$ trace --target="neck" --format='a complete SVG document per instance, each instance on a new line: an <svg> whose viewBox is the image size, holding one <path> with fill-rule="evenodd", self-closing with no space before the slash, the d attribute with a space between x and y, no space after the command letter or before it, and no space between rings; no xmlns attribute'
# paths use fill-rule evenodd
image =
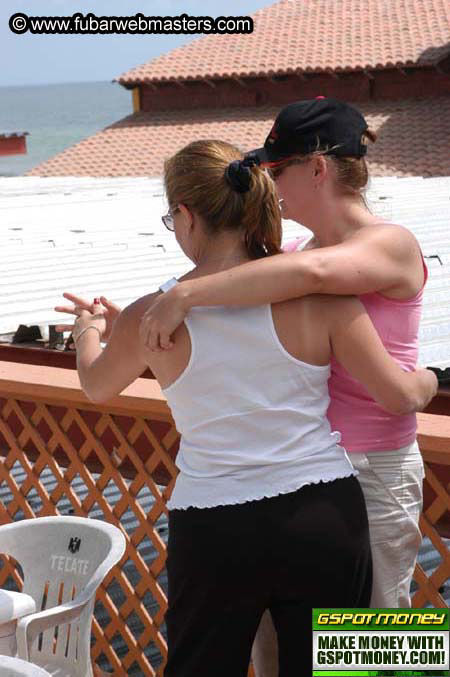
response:
<svg viewBox="0 0 450 677"><path fill-rule="evenodd" d="M314 222L305 225L312 230L320 247L328 246L332 246L343 242L367 225L372 225L381 219L378 219L369 212L362 201L356 200L355 198L341 197L341 198L328 201L323 201L320 208L320 213L314 215Z"/></svg>
<svg viewBox="0 0 450 677"><path fill-rule="evenodd" d="M218 272L230 268L250 260L245 246L243 242L234 238L230 239L226 237L216 238L213 240L209 241L195 257L196 268L203 273Z"/></svg>

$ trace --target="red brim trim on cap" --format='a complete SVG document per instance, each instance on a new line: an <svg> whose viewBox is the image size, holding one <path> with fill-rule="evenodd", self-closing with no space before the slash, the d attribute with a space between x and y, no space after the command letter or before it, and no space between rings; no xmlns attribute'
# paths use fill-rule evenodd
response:
<svg viewBox="0 0 450 677"><path fill-rule="evenodd" d="M259 165L263 168L271 168L279 166L285 163L294 157L295 156L288 156L278 161L270 162L264 162Z"/></svg>

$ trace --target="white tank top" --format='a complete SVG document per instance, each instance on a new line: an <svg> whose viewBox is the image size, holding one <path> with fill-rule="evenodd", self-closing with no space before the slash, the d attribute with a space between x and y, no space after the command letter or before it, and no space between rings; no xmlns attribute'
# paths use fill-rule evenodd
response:
<svg viewBox="0 0 450 677"><path fill-rule="evenodd" d="M221 307L194 307L184 320L190 336L191 352L189 363L183 372L164 392L181 436L181 441L176 463L180 471L168 507L172 509L200 508L239 503L294 491L306 484L328 481L356 474L343 448L339 446L340 434L332 431L326 417L329 401L327 382L330 374L330 366L315 366L296 359L285 350L276 334L270 304L251 308Z"/></svg>

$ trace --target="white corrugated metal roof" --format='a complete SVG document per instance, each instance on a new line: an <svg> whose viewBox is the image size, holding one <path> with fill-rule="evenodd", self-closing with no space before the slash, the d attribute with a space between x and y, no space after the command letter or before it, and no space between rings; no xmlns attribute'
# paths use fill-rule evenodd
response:
<svg viewBox="0 0 450 677"><path fill-rule="evenodd" d="M419 364L444 368L450 366L450 177L424 178L413 177L403 178L392 178L384 177L373 179L368 196L370 209L390 221L404 225L414 233L418 240L426 257L429 271L429 279L425 288L424 303L420 333Z"/></svg>
<svg viewBox="0 0 450 677"><path fill-rule="evenodd" d="M173 235L164 228L160 216L167 209L160 180L141 178L12 177L0 179L0 243L2 247L2 274L0 278L0 334L12 333L20 323L44 325L61 321L63 315L53 312L54 305L62 302L61 292L70 291L91 298L103 294L123 306L157 288L160 283L173 275L179 276L193 266L179 248ZM438 257L427 259L431 276L426 288L420 347L420 364L443 367L450 366L450 178L383 178L374 178L368 194L370 209L388 220L405 225L413 231L427 256ZM288 220L284 225L284 241L294 238L302 228Z"/></svg>

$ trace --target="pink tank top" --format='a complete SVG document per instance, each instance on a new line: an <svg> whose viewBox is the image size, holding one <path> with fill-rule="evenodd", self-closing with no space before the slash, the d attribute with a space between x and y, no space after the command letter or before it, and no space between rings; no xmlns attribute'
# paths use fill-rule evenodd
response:
<svg viewBox="0 0 450 677"><path fill-rule="evenodd" d="M332 356L329 384L330 403L327 414L332 429L341 432L341 444L349 452L384 451L398 449L413 442L416 436L416 413L399 416L390 414L382 409L370 396L366 388L352 377ZM411 372L416 367L418 355L418 336L423 294L423 287L414 297L404 300L390 299L377 292L360 295L359 297L371 319L385 347L393 358L404 368ZM301 247L302 241L289 244L283 249L290 252ZM428 276L427 268L422 257L425 277L424 286Z"/></svg>

